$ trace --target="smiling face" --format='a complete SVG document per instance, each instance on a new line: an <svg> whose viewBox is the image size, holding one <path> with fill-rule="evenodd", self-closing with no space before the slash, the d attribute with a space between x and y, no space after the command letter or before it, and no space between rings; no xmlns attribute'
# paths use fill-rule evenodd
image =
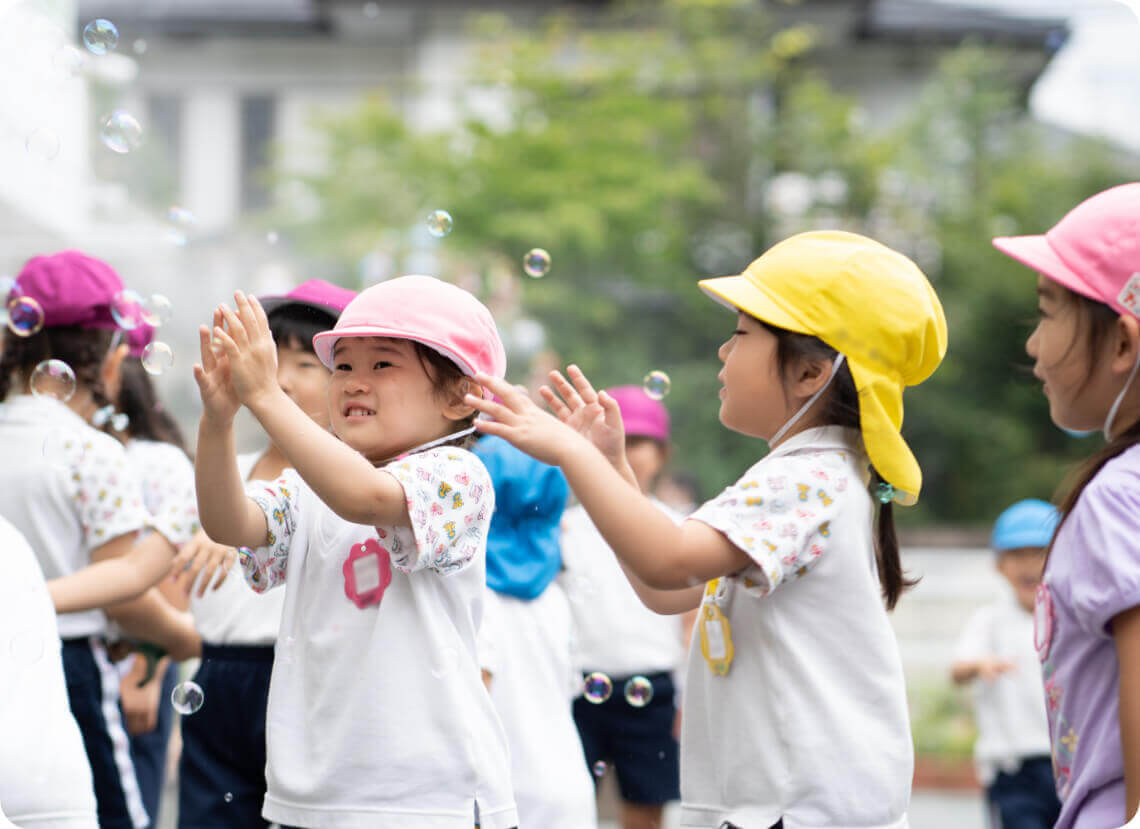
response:
<svg viewBox="0 0 1140 829"><path fill-rule="evenodd" d="M328 400L334 434L375 463L388 460L412 448L444 436L455 430L455 423L471 410L461 404L462 390L457 395L440 392L411 341L376 337L345 337L338 340L333 352L333 373L328 385Z"/></svg>

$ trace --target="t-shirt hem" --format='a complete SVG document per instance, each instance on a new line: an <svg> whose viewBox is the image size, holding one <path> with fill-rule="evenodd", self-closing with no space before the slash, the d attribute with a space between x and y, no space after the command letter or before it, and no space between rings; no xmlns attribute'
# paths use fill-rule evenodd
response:
<svg viewBox="0 0 1140 829"><path fill-rule="evenodd" d="M728 807L708 805L695 805L682 803L680 822L681 827L718 827L725 821L751 829L755 827L762 829L772 826L782 819L784 829L809 829L807 824L800 823L794 815L782 814L780 810L773 811L771 807ZM854 824L835 822L827 822L828 829L909 829L908 817L905 813L899 819L886 823L864 823Z"/></svg>
<svg viewBox="0 0 1140 829"><path fill-rule="evenodd" d="M98 823L95 811L93 809L89 811L81 810L70 810L50 812L40 812L32 814L12 814L7 818L17 826L24 827L36 827L42 824L49 824L53 827L65 827L69 829L96 829Z"/></svg>
<svg viewBox="0 0 1140 829"><path fill-rule="evenodd" d="M471 829L474 824L474 799L470 809L442 812L429 812L398 809L347 807L313 807L289 803L267 794L262 813L263 819L286 825L301 825L318 829L333 827L337 829L461 829ZM480 829L511 829L519 824L515 807L486 808L480 806Z"/></svg>

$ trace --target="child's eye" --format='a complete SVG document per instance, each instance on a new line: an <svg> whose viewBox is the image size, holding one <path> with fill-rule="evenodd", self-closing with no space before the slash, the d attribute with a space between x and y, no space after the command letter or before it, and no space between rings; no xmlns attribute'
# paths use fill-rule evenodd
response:
<svg viewBox="0 0 1140 829"><path fill-rule="evenodd" d="M378 361L374 366L374 368L380 368L391 367L393 364L387 361Z"/></svg>
<svg viewBox="0 0 1140 829"><path fill-rule="evenodd" d="M346 363L336 363L334 369L336 371L351 371L351 366Z"/></svg>
<svg viewBox="0 0 1140 829"><path fill-rule="evenodd" d="M732 332L734 336L741 336L746 335L746 331L738 328Z"/></svg>
<svg viewBox="0 0 1140 829"><path fill-rule="evenodd" d="M1038 319L1043 319L1048 317L1048 315L1044 308L1039 306L1037 309L1037 315Z"/></svg>

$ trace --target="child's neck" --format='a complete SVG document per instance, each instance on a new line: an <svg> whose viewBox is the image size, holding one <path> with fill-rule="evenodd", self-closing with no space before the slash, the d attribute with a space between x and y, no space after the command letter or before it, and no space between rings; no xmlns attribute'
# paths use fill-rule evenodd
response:
<svg viewBox="0 0 1140 829"><path fill-rule="evenodd" d="M251 471L250 478L257 480L274 480L280 476L283 471L291 466L287 458L275 444L271 443L267 449L257 461Z"/></svg>

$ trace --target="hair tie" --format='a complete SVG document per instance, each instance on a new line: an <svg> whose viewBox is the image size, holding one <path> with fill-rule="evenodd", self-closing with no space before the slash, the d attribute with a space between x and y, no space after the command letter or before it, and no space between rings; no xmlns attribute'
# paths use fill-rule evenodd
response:
<svg viewBox="0 0 1140 829"><path fill-rule="evenodd" d="M107 405L100 408L93 414L91 419L92 425L98 428L104 427L111 419L115 412L113 405Z"/></svg>
<svg viewBox="0 0 1140 829"><path fill-rule="evenodd" d="M879 501L884 504L892 502L895 496L895 488L891 484L884 482L880 482L876 488L876 495Z"/></svg>

